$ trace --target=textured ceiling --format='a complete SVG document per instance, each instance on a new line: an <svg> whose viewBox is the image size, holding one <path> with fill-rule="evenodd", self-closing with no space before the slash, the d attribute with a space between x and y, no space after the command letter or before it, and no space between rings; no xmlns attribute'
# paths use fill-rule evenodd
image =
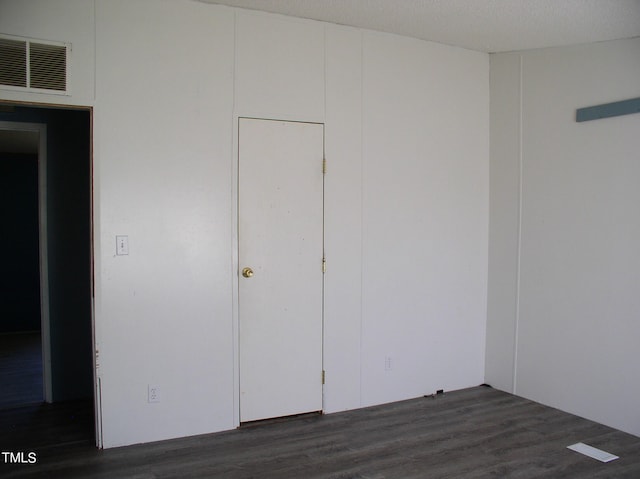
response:
<svg viewBox="0 0 640 479"><path fill-rule="evenodd" d="M485 52L501 52L586 43L640 36L640 0L200 0L206 2L264 11L393 33Z"/></svg>

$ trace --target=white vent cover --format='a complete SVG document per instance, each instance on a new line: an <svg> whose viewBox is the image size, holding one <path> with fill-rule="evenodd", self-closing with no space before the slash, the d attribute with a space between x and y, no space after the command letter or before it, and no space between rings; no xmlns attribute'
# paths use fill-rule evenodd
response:
<svg viewBox="0 0 640 479"><path fill-rule="evenodd" d="M67 65L68 49L67 45L47 42L0 37L0 86L17 87L21 89L38 90L46 90L56 92L67 92Z"/></svg>

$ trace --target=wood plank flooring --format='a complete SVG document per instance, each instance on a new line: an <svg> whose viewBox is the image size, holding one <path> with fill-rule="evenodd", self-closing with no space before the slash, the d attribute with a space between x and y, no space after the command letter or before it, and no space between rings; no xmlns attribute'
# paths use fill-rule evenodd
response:
<svg viewBox="0 0 640 479"><path fill-rule="evenodd" d="M352 411L256 425L226 432L100 451L86 443L53 444L29 448L28 441L22 446L37 453L37 464L9 465L0 463L0 478L81 478L104 479L216 478L341 479L487 478L640 478L640 438L486 387L477 387L445 394L434 399L422 398ZM618 460L604 464L565 448L575 442L583 442L620 456ZM12 450L12 437L3 430L0 434L1 451Z"/></svg>
<svg viewBox="0 0 640 479"><path fill-rule="evenodd" d="M0 409L19 406L25 404L42 402L44 398L43 392L42 351L40 332L29 333L0 334Z"/></svg>

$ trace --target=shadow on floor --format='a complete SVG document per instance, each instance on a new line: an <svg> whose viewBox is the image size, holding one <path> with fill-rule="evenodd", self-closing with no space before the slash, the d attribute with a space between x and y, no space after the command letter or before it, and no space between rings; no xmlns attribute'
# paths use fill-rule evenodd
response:
<svg viewBox="0 0 640 479"><path fill-rule="evenodd" d="M56 449L64 449L74 445L83 445L91 447L95 445L93 400L72 401L49 404L44 403L42 369L42 352L40 332L0 335L0 451L7 451L11 452Z"/></svg>
<svg viewBox="0 0 640 479"><path fill-rule="evenodd" d="M43 387L42 349L40 332L24 332L26 333L0 334L0 409L13 408L29 404L40 403L44 401Z"/></svg>

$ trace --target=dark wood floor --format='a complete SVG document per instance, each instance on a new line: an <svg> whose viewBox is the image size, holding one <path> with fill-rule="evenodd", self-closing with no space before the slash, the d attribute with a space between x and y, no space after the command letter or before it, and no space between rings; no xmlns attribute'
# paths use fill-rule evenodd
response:
<svg viewBox="0 0 640 479"><path fill-rule="evenodd" d="M29 333L0 334L0 409L14 407L43 401L42 356L42 348L39 331Z"/></svg>
<svg viewBox="0 0 640 479"><path fill-rule="evenodd" d="M42 350L40 333L19 333L0 335L0 452L29 452L36 451L37 455L56 457L58 451L66 451L75 448L94 450L95 439L93 406L92 401L78 401L49 404L44 403L42 368ZM0 455L0 477L9 472L9 466L5 466L5 456Z"/></svg>
<svg viewBox="0 0 640 479"><path fill-rule="evenodd" d="M251 426L227 432L99 451L84 441L45 445L34 432L18 447L37 452L37 463L32 465L0 465L0 478L82 478L103 479L216 478L333 479L492 478L640 478L640 438L486 387L477 387L445 394L434 399L422 398L347 412ZM618 460L604 464L565 448L577 442L583 442L620 456ZM20 433L1 430L0 445L3 451L15 449Z"/></svg>

